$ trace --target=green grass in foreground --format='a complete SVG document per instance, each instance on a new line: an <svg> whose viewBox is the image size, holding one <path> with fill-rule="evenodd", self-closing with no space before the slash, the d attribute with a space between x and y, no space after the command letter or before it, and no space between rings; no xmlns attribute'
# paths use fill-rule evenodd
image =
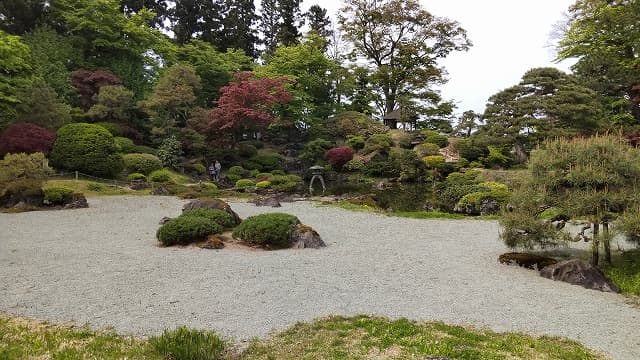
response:
<svg viewBox="0 0 640 360"><path fill-rule="evenodd" d="M219 359L392 359L419 359L444 357L453 359L606 359L601 355L597 354L572 341L553 337L532 337L524 334L510 333L501 334L436 323L418 323L403 319L392 321L379 317L359 316L348 318L335 316L308 323L300 323L266 341L255 340L243 354L234 354L223 347L228 346L211 332L180 328L149 340L117 335L107 331L91 331L85 328L54 325L0 314L0 359L44 358L49 359Z"/></svg>
<svg viewBox="0 0 640 360"><path fill-rule="evenodd" d="M640 296L640 249L623 252L619 257L614 257L612 260L612 265L604 268L605 272L607 276L615 285L619 287L624 294L636 296Z"/></svg>
<svg viewBox="0 0 640 360"><path fill-rule="evenodd" d="M403 319L392 321L383 318L363 316L348 318L335 316L310 323L300 323L283 332L266 342L254 342L240 359L368 359L372 358L387 359L426 359L433 358L466 359L601 359L605 358L572 341L544 336L537 338L517 333L499 334L489 331L470 330L459 326L451 326L440 323L418 323Z"/></svg>

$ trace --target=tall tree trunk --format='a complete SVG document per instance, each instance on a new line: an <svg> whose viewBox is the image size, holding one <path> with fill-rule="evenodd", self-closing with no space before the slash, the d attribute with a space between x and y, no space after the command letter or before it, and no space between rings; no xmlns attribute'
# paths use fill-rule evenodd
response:
<svg viewBox="0 0 640 360"><path fill-rule="evenodd" d="M608 221L604 221L603 224L603 232L604 234L603 243L605 254L605 261L607 264L611 264L611 251L610 246L609 229L609 225Z"/></svg>
<svg viewBox="0 0 640 360"><path fill-rule="evenodd" d="M599 260L599 224L598 222L594 222L593 227L593 232L592 253L592 259L591 264L594 266L598 266Z"/></svg>

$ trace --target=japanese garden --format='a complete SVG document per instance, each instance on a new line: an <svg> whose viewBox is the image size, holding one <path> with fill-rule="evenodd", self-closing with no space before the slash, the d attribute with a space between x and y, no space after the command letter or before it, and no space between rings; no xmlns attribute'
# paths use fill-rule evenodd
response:
<svg viewBox="0 0 640 360"><path fill-rule="evenodd" d="M477 45L463 23L430 11L429 0L343 0L333 15L322 1L268 0L2 0L0 10L0 359L561 359L639 359L640 350L640 31L640 0L575 0L552 33L555 60L572 62L568 72L544 63L523 72L518 80L487 98L484 111L460 108L458 99L446 99L439 89L450 78L444 60L454 55L462 57Z"/></svg>

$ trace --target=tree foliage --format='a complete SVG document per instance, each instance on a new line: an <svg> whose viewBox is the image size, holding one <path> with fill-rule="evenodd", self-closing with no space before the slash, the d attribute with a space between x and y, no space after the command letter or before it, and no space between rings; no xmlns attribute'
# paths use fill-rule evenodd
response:
<svg viewBox="0 0 640 360"><path fill-rule="evenodd" d="M0 129L5 126L13 120L16 114L15 106L21 102L18 94L20 89L30 85L32 72L31 59L31 53L28 46L24 44L19 36L10 35L0 29L0 65L2 69L0 72Z"/></svg>
<svg viewBox="0 0 640 360"><path fill-rule="evenodd" d="M17 120L21 122L28 122L52 129L56 129L65 124L71 121L71 108L60 99L55 91L44 81L37 79L27 88L21 90L20 95L22 102L16 106L17 114Z"/></svg>
<svg viewBox="0 0 640 360"><path fill-rule="evenodd" d="M0 157L8 153L25 153L29 154L39 152L44 154L48 154L52 146L55 139L55 134L53 131L34 124L26 123L19 123L9 126L0 136Z"/></svg>
<svg viewBox="0 0 640 360"><path fill-rule="evenodd" d="M221 89L222 94L211 114L210 131L230 134L236 138L244 131L253 131L264 130L272 123L280 119L274 111L276 106L289 103L293 98L285 87L291 81L285 77L256 79L255 74L248 72L234 74L235 81Z"/></svg>
<svg viewBox="0 0 640 360"><path fill-rule="evenodd" d="M466 31L460 27L458 23L444 18L437 17L424 10L417 0L347 0L338 19L346 39L353 43L356 55L362 56L369 62L371 69L371 80L378 95L376 101L379 112L383 115L397 108L402 97L419 100L429 106L437 105L440 101L440 96L432 87L444 82L444 71L437 63L438 59L445 57L453 51L467 50L471 44L466 35Z"/></svg>

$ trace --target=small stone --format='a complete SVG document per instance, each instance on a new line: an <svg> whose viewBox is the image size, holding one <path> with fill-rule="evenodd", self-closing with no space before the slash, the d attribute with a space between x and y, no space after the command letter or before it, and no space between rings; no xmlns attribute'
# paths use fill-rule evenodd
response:
<svg viewBox="0 0 640 360"><path fill-rule="evenodd" d="M159 222L160 225L163 225L169 221L173 219L169 217L164 216L166 217L161 218Z"/></svg>

